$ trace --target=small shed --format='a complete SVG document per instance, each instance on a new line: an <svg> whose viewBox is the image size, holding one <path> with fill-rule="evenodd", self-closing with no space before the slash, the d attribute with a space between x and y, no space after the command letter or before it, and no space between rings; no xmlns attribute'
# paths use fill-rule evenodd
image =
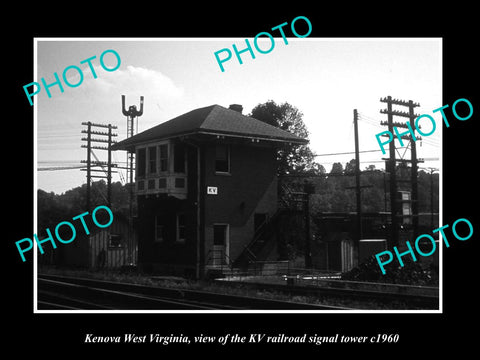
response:
<svg viewBox="0 0 480 360"><path fill-rule="evenodd" d="M135 232L127 217L120 213L114 213L114 219L111 225L107 228L91 232L90 235L85 235L76 239L70 244L63 246L58 249L62 252L61 261L62 265L72 267L78 267L92 269L110 269L119 268L126 265L137 265L137 244Z"/></svg>

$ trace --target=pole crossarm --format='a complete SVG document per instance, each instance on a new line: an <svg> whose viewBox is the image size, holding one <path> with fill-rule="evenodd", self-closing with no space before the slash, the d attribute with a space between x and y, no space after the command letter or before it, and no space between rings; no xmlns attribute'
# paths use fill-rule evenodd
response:
<svg viewBox="0 0 480 360"><path fill-rule="evenodd" d="M386 103L390 103L395 105L410 106L414 107L418 107L421 105L418 103L414 103L414 102L410 100L408 101L398 99L394 99L389 96L380 99L380 102Z"/></svg>
<svg viewBox="0 0 480 360"><path fill-rule="evenodd" d="M397 122L393 122L392 125L398 128L408 128L408 127L407 123ZM388 125L388 122L383 121L382 120L380 124L386 126ZM421 129L421 126L418 126L417 129Z"/></svg>
<svg viewBox="0 0 480 360"><path fill-rule="evenodd" d="M87 138L83 138L80 140L85 141L96 142L109 143L113 144L117 142L110 139L105 139Z"/></svg>
<svg viewBox="0 0 480 360"><path fill-rule="evenodd" d="M89 122L82 122L82 125L87 126L87 130L82 130L81 133L87 134L87 137L82 137L80 140L88 142L80 146L87 149L87 160L81 160L81 163L86 163L86 168L79 169L82 171L86 171L87 183L87 196L86 194L87 209L90 210L90 202L91 188L90 184L92 178L103 178L107 179L107 203L110 208L111 206L111 188L112 168L117 167L117 164L112 164L111 157L111 145L117 142L112 140L111 138L118 135L112 133L112 129L117 129L116 126L109 124L100 124ZM108 161L100 161L92 150L94 149L107 151L108 155ZM108 132L96 131L92 130L92 127L108 128ZM91 145L95 142L107 143L107 146ZM107 139L103 138L92 138L92 134L99 136L104 136L108 137ZM103 172L107 175L95 175L91 172ZM102 170L92 169L92 167L96 167L98 166L102 167ZM91 154L95 157L96 161L91 161Z"/></svg>
<svg viewBox="0 0 480 360"><path fill-rule="evenodd" d="M94 131L90 131L90 134L92 134L106 136L118 136L118 134L110 134L107 132ZM81 133L86 133L89 131L87 130L82 130Z"/></svg>
<svg viewBox="0 0 480 360"><path fill-rule="evenodd" d="M82 125L88 125L98 127L106 128L117 129L118 127L114 125L108 124L99 124L88 122L82 122Z"/></svg>
<svg viewBox="0 0 480 360"><path fill-rule="evenodd" d="M408 140L412 140L412 136L408 135L402 135L401 138L404 139ZM416 136L416 140L418 141L422 140L422 137L420 136ZM396 135L392 135L394 139L397 139L400 138ZM383 137L389 137L389 135L385 134L380 135Z"/></svg>
<svg viewBox="0 0 480 360"><path fill-rule="evenodd" d="M395 110L390 110L382 109L381 108L380 113L384 114L388 114L396 116L406 117L407 118L411 118L412 114L410 114L406 112ZM420 116L419 114L414 114L412 115L416 118Z"/></svg>

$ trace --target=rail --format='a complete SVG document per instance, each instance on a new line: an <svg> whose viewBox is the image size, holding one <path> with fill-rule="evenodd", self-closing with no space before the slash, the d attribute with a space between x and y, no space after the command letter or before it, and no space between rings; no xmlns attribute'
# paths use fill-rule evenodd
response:
<svg viewBox="0 0 480 360"><path fill-rule="evenodd" d="M119 282L64 276L38 274L39 304L42 304L42 309L63 309L67 308L79 310L96 310L100 309L133 310L144 309L152 311L159 310L175 311L184 309L193 310L218 310L235 311L264 310L268 311L275 310L355 310L348 307L281 300L246 295L225 293L226 289L221 286L221 292L206 291L184 288L171 288L156 286L150 286Z"/></svg>
<svg viewBox="0 0 480 360"><path fill-rule="evenodd" d="M356 290L378 292L401 295L424 296L438 298L439 296L439 288L434 286L422 286L416 285L396 284L372 282L366 282L343 280L342 281L339 275L330 276L326 274L322 275L321 274L315 275L295 275L285 276L284 278L290 285L312 287L320 288L325 287L337 289Z"/></svg>

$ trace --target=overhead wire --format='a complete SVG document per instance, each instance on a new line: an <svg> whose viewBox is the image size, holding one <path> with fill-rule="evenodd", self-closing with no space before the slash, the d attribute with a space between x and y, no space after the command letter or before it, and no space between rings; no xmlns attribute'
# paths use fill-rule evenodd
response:
<svg viewBox="0 0 480 360"><path fill-rule="evenodd" d="M379 120L374 119L371 117L361 113L357 113L359 114L359 120L365 123L365 124L384 129L384 125L381 125ZM439 148L438 147L441 145L439 141L435 138L427 137L423 136L421 141L422 142L426 145Z"/></svg>
<svg viewBox="0 0 480 360"><path fill-rule="evenodd" d="M313 156L317 157L321 156L325 156L342 155L355 154L355 152L338 152L340 153L336 153L318 154L314 154ZM369 150L359 151L359 153L377 152L382 151L381 149L376 149L374 150Z"/></svg>
<svg viewBox="0 0 480 360"><path fill-rule="evenodd" d="M79 169L84 167L84 165L79 165L77 166L73 166L55 167L51 167L37 168L37 171L49 171L66 170Z"/></svg>

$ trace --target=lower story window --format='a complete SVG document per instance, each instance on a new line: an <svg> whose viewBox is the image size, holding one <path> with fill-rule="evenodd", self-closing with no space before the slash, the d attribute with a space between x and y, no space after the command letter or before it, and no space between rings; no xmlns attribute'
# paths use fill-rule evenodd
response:
<svg viewBox="0 0 480 360"><path fill-rule="evenodd" d="M157 216L155 218L155 242L163 242L165 238L165 227L161 220L161 217Z"/></svg>
<svg viewBox="0 0 480 360"><path fill-rule="evenodd" d="M161 189L163 189L167 187L167 178L159 178L159 183L158 187Z"/></svg>
<svg viewBox="0 0 480 360"><path fill-rule="evenodd" d="M155 189L155 179L150 179L152 180L148 180L148 189L151 190Z"/></svg>
<svg viewBox="0 0 480 360"><path fill-rule="evenodd" d="M109 243L109 247L120 247L122 246L121 239L122 239L120 234L110 234Z"/></svg>
<svg viewBox="0 0 480 360"><path fill-rule="evenodd" d="M175 178L175 188L185 188L185 179L183 178Z"/></svg>
<svg viewBox="0 0 480 360"><path fill-rule="evenodd" d="M177 235L176 240L179 242L185 242L186 236L186 223L185 214L181 213L177 214Z"/></svg>

